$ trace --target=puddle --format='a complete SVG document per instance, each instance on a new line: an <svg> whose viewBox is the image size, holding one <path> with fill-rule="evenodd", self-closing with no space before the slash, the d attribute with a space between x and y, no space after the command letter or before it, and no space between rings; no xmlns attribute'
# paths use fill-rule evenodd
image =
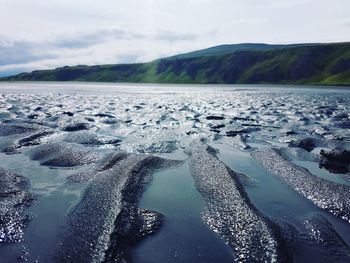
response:
<svg viewBox="0 0 350 263"><path fill-rule="evenodd" d="M153 179L143 196L140 202L140 207L154 210L161 213L165 216L164 224L158 234L145 240L137 247L133 250L133 262L233 262L233 256L231 250L220 237L210 230L208 226L201 220L201 213L206 205L200 194L196 190L194 182L189 170L188 163L179 167L158 172L153 175Z"/></svg>
<svg viewBox="0 0 350 263"><path fill-rule="evenodd" d="M294 161L295 164L302 167L306 168L309 172L321 178L340 184L350 185L350 179L349 175L336 174L332 173L331 173L325 169L320 168L318 163L307 161Z"/></svg>
<svg viewBox="0 0 350 263"><path fill-rule="evenodd" d="M209 145L219 150L217 157L233 170L247 175L254 180L254 184L250 185L244 185L250 199L257 208L264 214L273 219L278 219L289 223L296 227L300 232L305 232L305 227L300 221L307 216L314 213L321 214L332 224L334 228L347 244L350 245L350 225L344 221L337 218L331 214L319 208L290 188L280 180L272 175L259 164L251 157L249 152L243 152L221 143L216 142ZM313 251L308 244L298 243L297 253L293 254L294 258L297 262L309 262L316 259L320 262L328 262L321 257L316 249ZM304 252L299 252L304 250Z"/></svg>
<svg viewBox="0 0 350 263"><path fill-rule="evenodd" d="M19 257L24 256L23 260L31 262L38 260L41 262L49 262L50 253L56 248L60 231L65 224L66 216L69 211L79 200L82 191L81 187L75 186L69 186L65 184L66 177L71 174L78 171L78 169L51 169L41 165L37 162L29 161L28 157L22 154L10 155L1 154L1 166L7 170L21 174L29 178L31 187L30 192L36 196L36 200L28 207L27 212L32 218L24 232L24 241L19 243L4 245L1 249L1 263L11 263L19 260Z"/></svg>

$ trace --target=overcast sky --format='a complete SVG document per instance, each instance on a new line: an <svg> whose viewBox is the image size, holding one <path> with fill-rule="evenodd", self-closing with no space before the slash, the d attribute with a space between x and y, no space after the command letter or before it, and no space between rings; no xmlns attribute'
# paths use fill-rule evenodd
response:
<svg viewBox="0 0 350 263"><path fill-rule="evenodd" d="M16 72L50 68L67 65L147 62L157 58L208 47L221 44L254 42L275 43L338 42L350 40L350 0L179 0L59 0L0 0L0 75Z"/></svg>

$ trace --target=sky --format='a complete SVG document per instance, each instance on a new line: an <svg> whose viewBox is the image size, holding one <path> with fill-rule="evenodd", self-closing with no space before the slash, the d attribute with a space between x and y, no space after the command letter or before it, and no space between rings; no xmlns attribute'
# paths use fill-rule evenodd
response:
<svg viewBox="0 0 350 263"><path fill-rule="evenodd" d="M261 43L282 44L293 43L338 42L350 41L350 0L178 0L71 0L0 0L0 76L40 69L48 69L64 66L147 62L159 58L222 44L247 43Z"/></svg>

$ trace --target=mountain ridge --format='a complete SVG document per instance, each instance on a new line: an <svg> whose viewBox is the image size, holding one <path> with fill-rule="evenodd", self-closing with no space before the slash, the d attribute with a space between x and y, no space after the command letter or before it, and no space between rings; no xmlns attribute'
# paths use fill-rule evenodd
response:
<svg viewBox="0 0 350 263"><path fill-rule="evenodd" d="M340 43L321 43L278 45L272 45L260 43L247 43L228 45L222 45L159 59L147 63L125 64L118 64L87 66L83 65L62 67L51 70L38 70L28 73L23 73L13 76L0 78L3 81L79 81L112 82L159 83L220 84L310 84L345 85L350 85L350 41Z"/></svg>

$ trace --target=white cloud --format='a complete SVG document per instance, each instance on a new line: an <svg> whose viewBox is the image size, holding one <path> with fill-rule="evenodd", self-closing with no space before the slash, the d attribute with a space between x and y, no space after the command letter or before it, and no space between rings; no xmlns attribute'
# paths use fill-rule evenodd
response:
<svg viewBox="0 0 350 263"><path fill-rule="evenodd" d="M244 0L134 0L123 1L112 0L96 1L90 0L26 0L0 0L1 11L0 22L2 26L0 30L0 71L10 70L29 70L79 64L101 64L149 61L160 57L226 43L255 42L278 43L316 42L326 42L349 41L350 29L348 15L350 11L348 0L294 0Z"/></svg>

